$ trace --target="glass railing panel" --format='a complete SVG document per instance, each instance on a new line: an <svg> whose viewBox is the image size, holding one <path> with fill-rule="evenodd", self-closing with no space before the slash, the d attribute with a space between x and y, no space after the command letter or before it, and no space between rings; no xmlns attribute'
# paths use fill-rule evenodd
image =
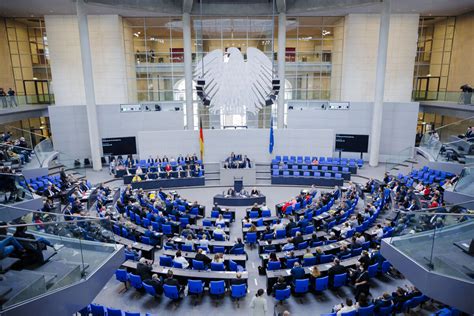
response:
<svg viewBox="0 0 474 316"><path fill-rule="evenodd" d="M398 152L392 155L390 155L386 158L386 162L385 166L386 168L386 172L390 172L393 168L405 162L406 160L413 159L414 155L414 147L410 146L410 147L405 148ZM412 166L413 167L413 163L410 163Z"/></svg>
<svg viewBox="0 0 474 316"><path fill-rule="evenodd" d="M412 99L415 101L443 101L453 103L468 105L472 105L474 101L472 97L472 92L452 91L434 91L416 90L412 90Z"/></svg>
<svg viewBox="0 0 474 316"><path fill-rule="evenodd" d="M4 269L3 273L4 277L1 286L9 290L8 294L4 296L1 310L11 307L38 296L60 288L72 285L86 278L110 259L118 248L114 243L109 221L82 217L68 217L61 214L35 212L23 217L24 221L14 225L0 226L0 238L5 241L8 237L8 244L14 249L7 255L2 251L2 263L15 262L15 270Z"/></svg>
<svg viewBox="0 0 474 316"><path fill-rule="evenodd" d="M21 109L25 107L25 106L32 107L39 105L47 105L54 104L54 95L50 94L36 95L26 95L6 96L0 97L0 110L5 109Z"/></svg>
<svg viewBox="0 0 474 316"><path fill-rule="evenodd" d="M472 168L464 168L453 190L455 192L457 192L465 194L474 196L474 168L470 167Z"/></svg>
<svg viewBox="0 0 474 316"><path fill-rule="evenodd" d="M33 199L33 194L28 188L25 178L21 175L12 174L6 173L0 173L0 204L12 204L27 200Z"/></svg>

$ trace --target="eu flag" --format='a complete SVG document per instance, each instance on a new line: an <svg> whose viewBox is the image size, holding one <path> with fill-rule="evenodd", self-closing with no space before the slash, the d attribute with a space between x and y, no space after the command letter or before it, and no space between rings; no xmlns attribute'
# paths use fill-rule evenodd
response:
<svg viewBox="0 0 474 316"><path fill-rule="evenodd" d="M273 118L271 115L271 122L270 131L269 148L269 153L271 154L273 152L274 142L273 124Z"/></svg>

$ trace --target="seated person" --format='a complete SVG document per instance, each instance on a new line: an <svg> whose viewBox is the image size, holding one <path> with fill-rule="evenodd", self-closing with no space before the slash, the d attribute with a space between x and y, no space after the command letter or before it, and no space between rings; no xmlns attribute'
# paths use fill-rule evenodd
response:
<svg viewBox="0 0 474 316"><path fill-rule="evenodd" d="M306 248L305 253L303 256L303 258L312 258L315 256L312 253L310 248Z"/></svg>
<svg viewBox="0 0 474 316"><path fill-rule="evenodd" d="M276 290L285 290L288 286L284 277L283 276L279 276L281 277L278 277L277 281L274 285L272 289L273 296L275 296Z"/></svg>
<svg viewBox="0 0 474 316"><path fill-rule="evenodd" d="M303 279L306 277L304 268L302 267L301 266L299 262L295 262L293 267L290 272L290 273L292 277L293 285L295 284L295 280L299 279Z"/></svg>
<svg viewBox="0 0 474 316"><path fill-rule="evenodd" d="M242 274L238 272L236 275L236 279L232 279L231 281L231 285L238 285L245 284L247 283L245 279L242 279Z"/></svg>
<svg viewBox="0 0 474 316"><path fill-rule="evenodd" d="M141 257L141 251L137 252L137 251L133 249L131 245L129 245L125 248L124 252L126 256L133 256L135 261L140 259Z"/></svg>
<svg viewBox="0 0 474 316"><path fill-rule="evenodd" d="M202 249L198 249L197 254L196 254L194 259L198 261L202 261L203 262L205 266L209 266L212 261L208 256L204 254Z"/></svg>
<svg viewBox="0 0 474 316"><path fill-rule="evenodd" d="M253 196L259 196L260 194L260 193L255 187L251 190L250 194Z"/></svg>
<svg viewBox="0 0 474 316"><path fill-rule="evenodd" d="M24 247L13 237L7 235L7 228L0 228L0 259L2 259L6 257L15 251L19 252L24 253L25 251ZM5 226L8 224L5 222L0 222L0 226Z"/></svg>
<svg viewBox="0 0 474 316"><path fill-rule="evenodd" d="M353 303L352 299L348 298L346 298L345 304L343 303L337 305L333 308L333 312L337 312L337 316L341 316L342 313L346 313L351 312L356 310L356 308Z"/></svg>
<svg viewBox="0 0 474 316"><path fill-rule="evenodd" d="M157 295L161 295L163 292L163 286L157 274L153 274L151 279L147 279L142 282L153 287Z"/></svg>
<svg viewBox="0 0 474 316"><path fill-rule="evenodd" d="M136 274L140 276L141 278L141 280L147 280L152 278L152 266L146 259L142 257L139 261L137 265Z"/></svg>
<svg viewBox="0 0 474 316"><path fill-rule="evenodd" d="M329 279L328 282L332 287L332 285L334 282L334 276L338 274L348 273L347 272L347 268L343 266L340 264L340 260L336 258L337 259L334 259L332 267L328 269L328 275Z"/></svg>
<svg viewBox="0 0 474 316"><path fill-rule="evenodd" d="M199 241L199 245L200 247L204 247L208 249L209 249L209 246L210 242L207 237L204 233Z"/></svg>
<svg viewBox="0 0 474 316"><path fill-rule="evenodd" d="M41 245L42 250L43 250L47 247L51 247L55 251L62 247L62 245L54 245L48 240L42 237L35 238L35 236L31 234L27 233L27 226L17 226L14 235L15 238L29 239L35 241ZM25 241L20 241L21 244L27 248L32 245L29 242ZM20 224L27 224L24 222L20 222Z"/></svg>
<svg viewBox="0 0 474 316"><path fill-rule="evenodd" d="M293 243L292 244L292 240L291 238L287 238L287 243L282 247L282 251L290 251L295 249L295 247Z"/></svg>
<svg viewBox="0 0 474 316"><path fill-rule="evenodd" d="M184 269L188 268L189 267L189 263L182 255L181 251L179 250L178 250L175 255L175 257L173 261L181 264Z"/></svg>
<svg viewBox="0 0 474 316"><path fill-rule="evenodd" d="M216 229L214 230L214 234L218 234L223 236L225 240L226 238L227 240L227 236L224 230L223 230L221 225L217 225Z"/></svg>
<svg viewBox="0 0 474 316"><path fill-rule="evenodd" d="M237 240L233 247L229 250L229 253L232 254L238 249L240 249L244 248L244 243L243 243L241 238L237 238Z"/></svg>
<svg viewBox="0 0 474 316"><path fill-rule="evenodd" d="M276 246L272 244L272 240L270 239L268 240L267 241L267 245L264 246L264 251L268 253L271 252L275 252L276 250Z"/></svg>
<svg viewBox="0 0 474 316"><path fill-rule="evenodd" d="M218 225L222 225L220 226L224 227L226 223L225 219L224 219L222 214L219 214L218 218L216 220L215 224Z"/></svg>
<svg viewBox="0 0 474 316"><path fill-rule="evenodd" d="M177 286L179 292L182 293L184 289L185 288L181 285L180 284L178 280L174 278L174 275L172 270L170 268L167 273L167 277L164 279L163 284L166 285L173 286Z"/></svg>

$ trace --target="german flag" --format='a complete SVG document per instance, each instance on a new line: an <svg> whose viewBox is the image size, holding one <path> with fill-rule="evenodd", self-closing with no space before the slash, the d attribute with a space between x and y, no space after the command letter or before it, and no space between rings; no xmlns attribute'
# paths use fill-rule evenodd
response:
<svg viewBox="0 0 474 316"><path fill-rule="evenodd" d="M199 128L199 135L200 149L200 153L201 159L203 162L204 148L204 140L203 133L202 120L200 117Z"/></svg>

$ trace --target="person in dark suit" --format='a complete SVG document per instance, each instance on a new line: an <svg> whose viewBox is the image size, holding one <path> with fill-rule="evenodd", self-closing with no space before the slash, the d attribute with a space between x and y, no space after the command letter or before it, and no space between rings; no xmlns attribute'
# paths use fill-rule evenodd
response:
<svg viewBox="0 0 474 316"><path fill-rule="evenodd" d="M299 279L303 279L306 277L304 268L302 267L301 266L299 262L295 262L293 267L290 272L291 273L293 285L295 284L295 280Z"/></svg>
<svg viewBox="0 0 474 316"><path fill-rule="evenodd" d="M242 277L241 273L237 273L236 276L236 278L231 280L231 285L237 285L246 284L246 280L242 279Z"/></svg>
<svg viewBox="0 0 474 316"><path fill-rule="evenodd" d="M336 256L340 259L343 256L350 254L351 252L346 245L342 245L340 249L340 253L339 251Z"/></svg>
<svg viewBox="0 0 474 316"><path fill-rule="evenodd" d="M212 261L209 257L204 254L202 249L198 249L197 254L196 254L194 259L198 261L202 261L203 262L205 266L209 266Z"/></svg>
<svg viewBox="0 0 474 316"><path fill-rule="evenodd" d="M152 279L152 268L151 264L148 264L146 259L144 258L140 258L139 263L138 261L136 272L141 278L141 280L145 280Z"/></svg>
<svg viewBox="0 0 474 316"><path fill-rule="evenodd" d="M333 266L328 270L328 275L329 279L328 282L331 287L334 282L334 276L338 274L348 273L347 272L347 268L343 266L340 264L340 260L336 258L333 262Z"/></svg>
<svg viewBox="0 0 474 316"><path fill-rule="evenodd" d="M279 276L281 277L278 277L277 282L273 285L272 290L273 296L275 296L276 290L283 290L287 288L288 286L284 277L283 276Z"/></svg>
<svg viewBox="0 0 474 316"><path fill-rule="evenodd" d="M297 232L295 236L295 237L292 238L292 242L296 248L300 243L304 242L304 240L302 236L301 232Z"/></svg>
<svg viewBox="0 0 474 316"><path fill-rule="evenodd" d="M267 252L274 252L276 251L276 247L273 243L272 245L272 240L270 239L268 240L267 241L267 245L264 246L264 250Z"/></svg>
<svg viewBox="0 0 474 316"><path fill-rule="evenodd" d="M151 279L144 280L143 283L144 283L153 287L157 295L161 295L163 292L163 286L157 274L153 274Z"/></svg>
<svg viewBox="0 0 474 316"><path fill-rule="evenodd" d="M233 247L229 250L229 253L232 254L238 249L244 248L244 243L243 243L241 238L238 238L236 242Z"/></svg>
<svg viewBox="0 0 474 316"><path fill-rule="evenodd" d="M355 281L355 298L358 302L360 294L364 294L368 296L370 295L370 291L369 293L370 288L369 277L367 269L366 270L362 264L361 264L359 268L360 273L359 274L359 275Z"/></svg>
<svg viewBox="0 0 474 316"><path fill-rule="evenodd" d="M167 276L165 280L163 281L164 285L175 286L177 286L180 293L183 292L184 288L179 282L178 280L174 278L174 275L172 270L170 270L167 272Z"/></svg>
<svg viewBox="0 0 474 316"><path fill-rule="evenodd" d="M361 255L358 261L359 261L361 265L364 269L368 269L369 266L371 262L371 260L369 256L369 253L365 250L364 250Z"/></svg>
<svg viewBox="0 0 474 316"><path fill-rule="evenodd" d="M292 217L291 219L290 217L289 222L286 227L286 232L287 236L291 236L290 235L292 229L297 227L296 223L294 221Z"/></svg>

